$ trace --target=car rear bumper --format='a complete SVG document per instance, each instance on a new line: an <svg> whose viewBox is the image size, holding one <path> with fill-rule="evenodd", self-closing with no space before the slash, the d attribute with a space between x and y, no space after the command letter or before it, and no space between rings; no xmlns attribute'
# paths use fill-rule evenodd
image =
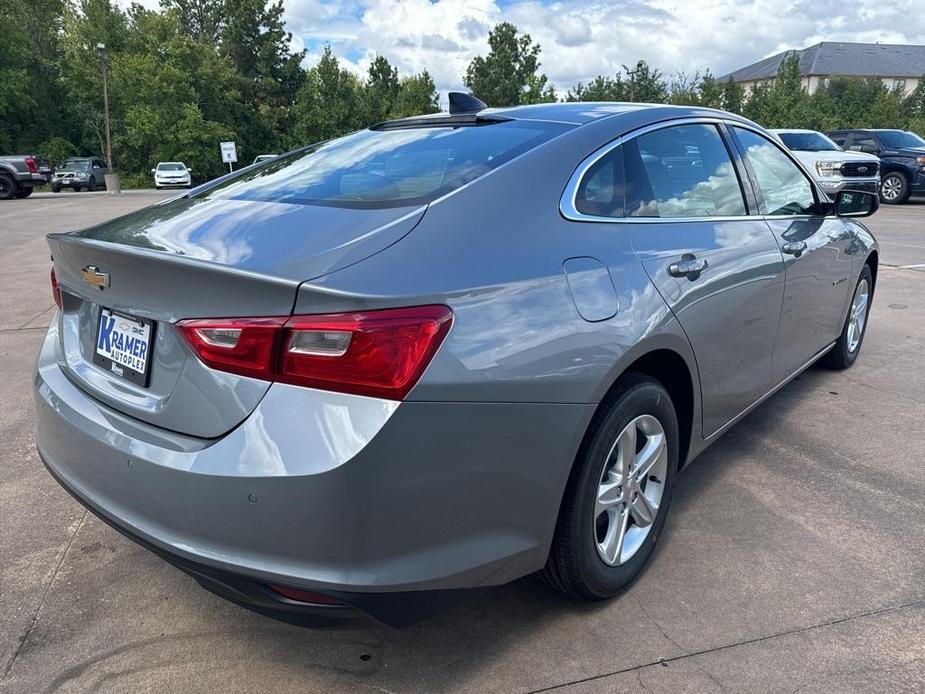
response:
<svg viewBox="0 0 925 694"><path fill-rule="evenodd" d="M589 405L406 402L383 412L375 399L332 395L331 403L318 411L296 400L291 386L280 390L289 407L271 391L245 422L219 439L199 439L175 434L127 417L89 397L68 379L55 357L56 329L53 325L40 354L34 383L38 425L37 446L46 466L64 487L109 523L193 575L208 588L250 608L280 617L317 612L331 618L339 608L309 606L272 595L265 585L277 584L332 596L381 621L395 625L426 616L428 604L438 608L465 589L494 587L541 568L546 559L564 486L582 434L595 408ZM304 397L327 397L318 391L298 389Z"/></svg>
<svg viewBox="0 0 925 694"><path fill-rule="evenodd" d="M67 187L85 187L89 185L89 179L64 178L62 179L52 179L50 183L54 186Z"/></svg>

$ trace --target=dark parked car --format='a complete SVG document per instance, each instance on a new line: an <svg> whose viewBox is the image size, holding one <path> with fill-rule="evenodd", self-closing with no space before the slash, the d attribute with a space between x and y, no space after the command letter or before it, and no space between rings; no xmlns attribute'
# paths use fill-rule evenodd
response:
<svg viewBox="0 0 925 694"><path fill-rule="evenodd" d="M25 198L32 194L34 188L48 183L52 177L52 169L41 155L0 155L0 200L20 198Z"/></svg>
<svg viewBox="0 0 925 694"><path fill-rule="evenodd" d="M294 620L365 613L388 624L407 624L459 597L538 571L554 586L579 599L602 600L618 594L645 566L664 527L678 470L787 382L819 359L837 370L851 366L859 355L877 278L878 245L860 221L879 205L876 193L840 191L831 202L782 143L751 121L713 109L629 104L554 104L494 109L451 96L451 113L393 121L280 156L154 206L84 230L48 236L54 263L50 284L58 307L40 352L34 379L39 454L51 473L93 512L221 595L263 613ZM700 570L695 560L677 571Z"/></svg>
<svg viewBox="0 0 925 694"><path fill-rule="evenodd" d="M925 194L925 139L912 132L892 129L851 129L826 133L829 137L845 150L862 152L878 156L881 161L881 173L880 196L882 202L889 204L897 204L905 202L913 194Z"/></svg>
<svg viewBox="0 0 925 694"><path fill-rule="evenodd" d="M61 166L57 168L51 182L52 191L57 194L63 187L70 187L76 192L83 190L93 191L100 187L105 187L105 176L109 171L103 159L99 157L73 157L67 159Z"/></svg>

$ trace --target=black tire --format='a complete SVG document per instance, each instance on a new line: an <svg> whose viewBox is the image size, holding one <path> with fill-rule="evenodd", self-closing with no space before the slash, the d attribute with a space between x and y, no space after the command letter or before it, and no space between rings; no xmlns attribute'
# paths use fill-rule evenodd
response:
<svg viewBox="0 0 925 694"><path fill-rule="evenodd" d="M60 193L61 189L61 185L52 185L51 190L54 193Z"/></svg>
<svg viewBox="0 0 925 694"><path fill-rule="evenodd" d="M75 185L74 187L73 185L73 191L76 193L78 193L82 191L82 187L80 186Z"/></svg>
<svg viewBox="0 0 925 694"><path fill-rule="evenodd" d="M874 285L870 266L865 265L854 288L846 317L843 325L843 329L835 345L826 355L825 363L830 369L841 370L848 368L854 364L860 352L867 327L870 309L874 293ZM850 328L852 322L852 311L858 290L862 283L866 281L868 289L868 297L864 311L864 319L861 325L859 339L852 350Z"/></svg>
<svg viewBox="0 0 925 694"><path fill-rule="evenodd" d="M29 197L33 191L33 187L21 187L17 192L16 197L19 199L23 199Z"/></svg>
<svg viewBox="0 0 925 694"><path fill-rule="evenodd" d="M91 176L88 183L87 190L90 192L94 192L96 189L96 182L95 178Z"/></svg>
<svg viewBox="0 0 925 694"><path fill-rule="evenodd" d="M16 181L11 177L7 175L0 175L0 200L8 200L15 199L18 193L19 187Z"/></svg>
<svg viewBox="0 0 925 694"><path fill-rule="evenodd" d="M604 600L614 596L631 583L640 573L653 551L668 513L678 461L679 442L677 416L668 392L660 383L642 374L631 372L622 377L616 389L601 406L592 423L579 452L564 493L550 554L540 577L550 585L573 597L590 601ZM623 563L615 566L606 564L597 551L597 526L594 514L594 505L608 456L619 434L635 419L642 415L653 415L663 427L667 445L667 465L662 495L655 518L648 533L636 552Z"/></svg>
<svg viewBox="0 0 925 694"><path fill-rule="evenodd" d="M901 204L906 202L910 196L910 189L908 179L902 172L890 172L881 179L880 190L880 199L883 204ZM887 192L885 196L885 188Z"/></svg>

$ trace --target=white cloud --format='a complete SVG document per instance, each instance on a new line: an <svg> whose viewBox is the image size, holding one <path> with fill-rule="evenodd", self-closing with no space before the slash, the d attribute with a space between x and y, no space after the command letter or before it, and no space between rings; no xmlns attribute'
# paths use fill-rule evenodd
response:
<svg viewBox="0 0 925 694"><path fill-rule="evenodd" d="M487 30L499 21L510 20L542 45L542 69L561 92L598 74L611 74L642 57L666 73L711 69L717 76L785 49L802 47L823 40L925 43L925 17L911 0L886 3L862 0L847 4L839 0L802 0L789 2L722 0L627 0L605 1L583 0L547 2L524 0L507 3L489 0L362 0L352 3L317 0L285 0L291 29L312 43L329 40L339 57L360 51L364 57L350 62L363 71L372 55L382 53L404 73L428 68L442 91L461 87L465 68L475 55L487 53Z"/></svg>
<svg viewBox="0 0 925 694"><path fill-rule="evenodd" d="M863 0L846 3L841 0L595 0L343 0L285 0L287 29L294 34L293 47L308 47L307 66L316 62L326 42L351 70L363 74L376 53L384 55L404 74L429 69L440 91L461 88L466 67L475 55L487 53L487 31L499 21L510 21L542 45L542 70L562 93L579 81L588 81L598 74L611 74L643 58L666 73L711 69L717 76L782 50L803 47L822 40L925 43L925 14L914 0L895 0L891 3Z"/></svg>

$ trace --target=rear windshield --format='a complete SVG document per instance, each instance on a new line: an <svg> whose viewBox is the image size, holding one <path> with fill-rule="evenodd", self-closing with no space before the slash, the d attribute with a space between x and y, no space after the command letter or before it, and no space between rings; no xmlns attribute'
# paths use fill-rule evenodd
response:
<svg viewBox="0 0 925 694"><path fill-rule="evenodd" d="M420 127L378 131L366 130L297 151L251 170L201 194L209 199L222 198L363 208L399 207L427 203L465 184L572 127L560 123L508 121L482 125Z"/></svg>
<svg viewBox="0 0 925 694"><path fill-rule="evenodd" d="M157 165L157 170L162 171L185 171L185 166L181 163L162 163Z"/></svg>

